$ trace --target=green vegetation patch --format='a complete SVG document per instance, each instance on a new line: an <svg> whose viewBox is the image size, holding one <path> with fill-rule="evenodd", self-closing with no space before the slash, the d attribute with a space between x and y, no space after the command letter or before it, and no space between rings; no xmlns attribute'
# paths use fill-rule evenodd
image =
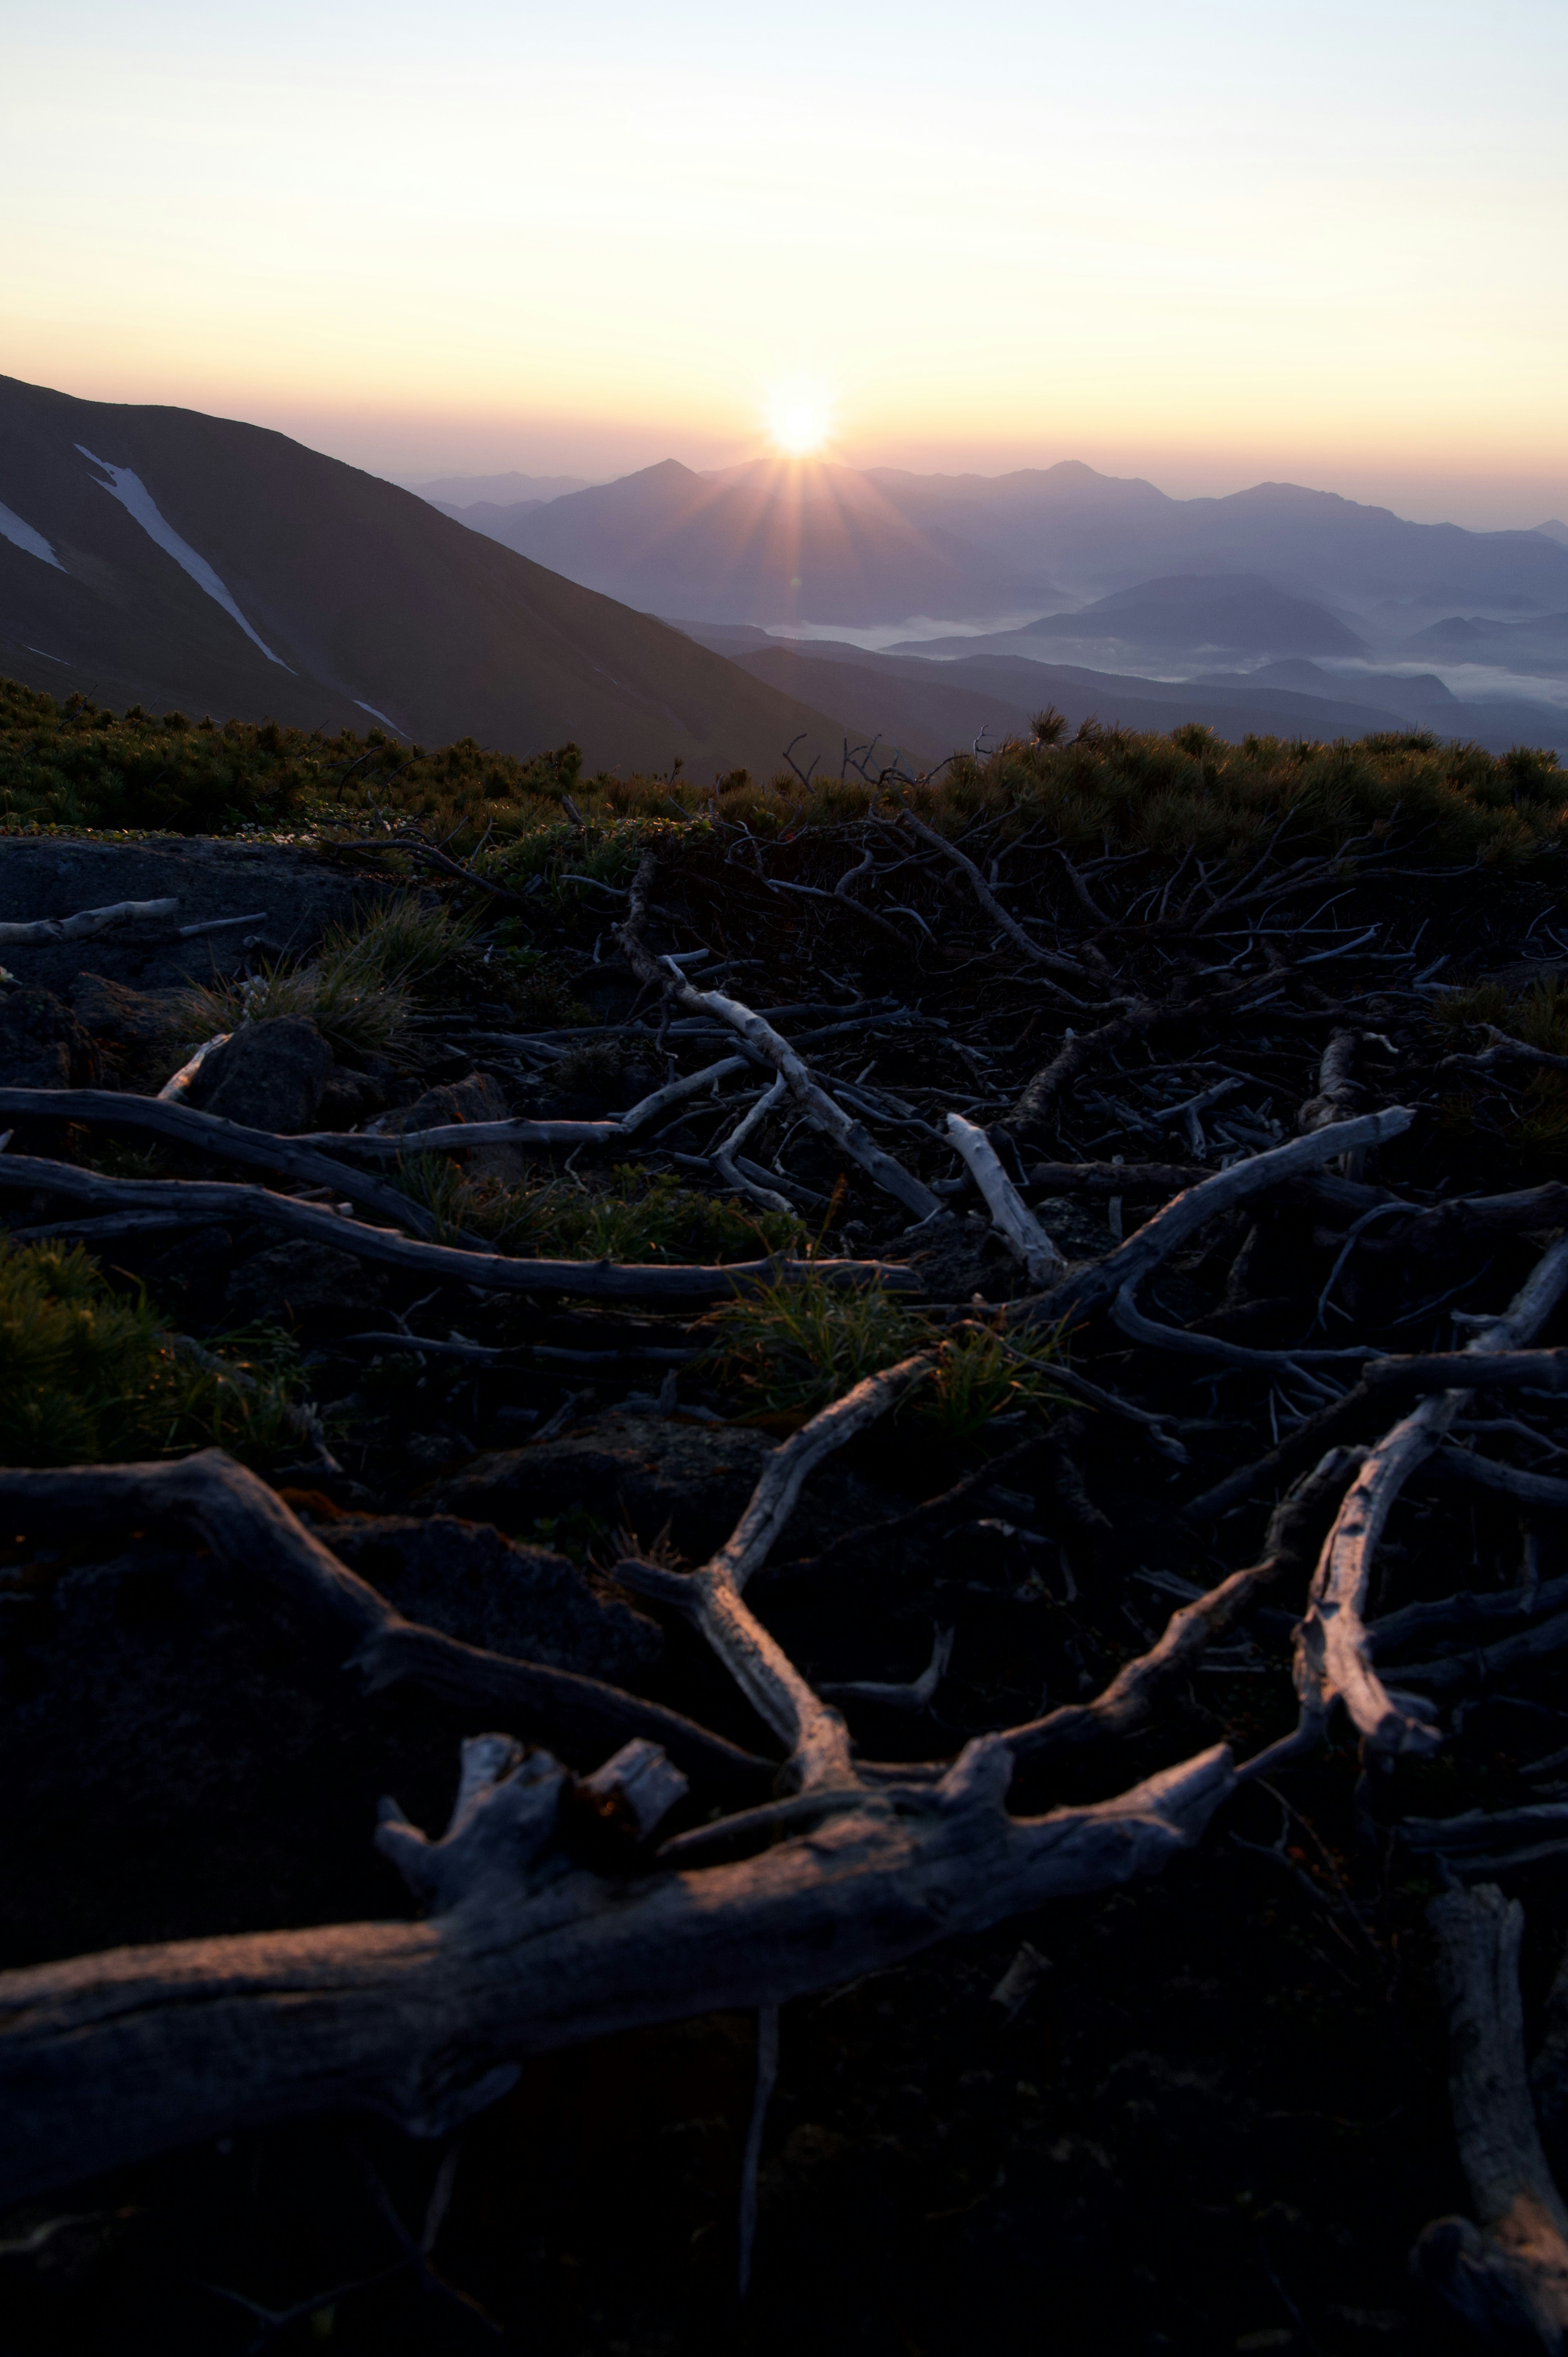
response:
<svg viewBox="0 0 1568 2357"><path fill-rule="evenodd" d="M465 1232L520 1257L681 1264L748 1260L802 1249L806 1232L792 1215L758 1211L733 1198L718 1198L682 1186L673 1175L623 1164L597 1182L570 1173L532 1185L513 1185L479 1174L470 1175L442 1154L404 1156L394 1183L435 1216L443 1237L453 1240Z"/></svg>
<svg viewBox="0 0 1568 2357"><path fill-rule="evenodd" d="M1444 994L1434 1003L1433 1021L1455 1052L1484 1050L1493 1029L1510 1039L1559 1056L1568 1055L1568 982L1547 977L1515 994L1500 984L1485 984ZM1509 1064L1487 1076L1492 1085L1504 1084L1521 1100L1519 1114L1504 1125L1504 1133L1530 1164L1556 1170L1568 1159L1568 1072ZM1444 1125L1452 1130L1468 1126L1475 1106L1467 1092L1461 1092L1444 1105Z"/></svg>
<svg viewBox="0 0 1568 2357"><path fill-rule="evenodd" d="M117 716L76 695L62 702L14 683L0 682L0 826L229 834L244 830L319 834L323 841L394 846L398 830L415 826L514 889L534 887L611 918L641 848L666 831L687 837L711 815L741 821L773 840L898 811L901 791L929 822L950 830L986 815L1096 854L1202 858L1242 866L1274 842L1280 857L1408 842L1434 862L1515 862L1563 848L1568 816L1568 778L1552 750L1517 747L1501 755L1412 729L1331 743L1255 736L1231 746L1197 723L1162 736L1084 724L1068 739L1058 714L1042 713L1032 734L983 755L958 754L929 780L754 779L743 770L712 780L585 774L575 744L520 759L464 738L435 750L399 743L384 731L325 733L142 711Z"/></svg>
<svg viewBox="0 0 1568 2357"><path fill-rule="evenodd" d="M222 1346L193 1356L141 1295L115 1294L92 1258L79 1245L43 1242L0 1247L0 1463L41 1466L161 1458L215 1444L249 1461L265 1461L298 1440L285 1426L290 1386L289 1352L280 1337L256 1337L250 1351L237 1336Z"/></svg>
<svg viewBox="0 0 1568 2357"><path fill-rule="evenodd" d="M710 1335L710 1362L742 1410L761 1418L805 1420L870 1376L923 1350L937 1351L933 1374L910 1395L906 1412L954 1445L969 1444L998 1415L1018 1412L1047 1415L1063 1395L1051 1383L1051 1367L1060 1354L1060 1338L1053 1331L1006 1336L1003 1320L966 1320L956 1331L908 1307L876 1285L844 1288L810 1273L799 1279L764 1286L712 1311L702 1322Z"/></svg>

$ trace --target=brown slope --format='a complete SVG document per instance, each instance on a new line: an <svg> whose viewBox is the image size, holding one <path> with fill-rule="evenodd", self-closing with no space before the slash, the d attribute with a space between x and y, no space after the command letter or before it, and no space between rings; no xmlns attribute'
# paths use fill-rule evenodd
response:
<svg viewBox="0 0 1568 2357"><path fill-rule="evenodd" d="M51 688L117 678L140 698L245 717L365 725L368 706L427 744L466 735L522 755L575 737L592 768L664 770L678 756L692 773L742 765L769 775L790 739L803 733L811 750L838 746L843 726L658 622L566 580L452 521L413 495L267 430L186 410L96 404L0 378L0 500L56 551L54 566L0 536L0 640L20 648L22 674ZM133 469L165 522L210 566L274 662L106 488L106 474L79 446L110 467Z"/></svg>

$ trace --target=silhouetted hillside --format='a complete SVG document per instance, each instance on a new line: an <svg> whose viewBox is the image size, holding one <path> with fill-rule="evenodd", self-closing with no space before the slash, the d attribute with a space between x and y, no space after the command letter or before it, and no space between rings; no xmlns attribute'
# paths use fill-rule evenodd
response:
<svg viewBox="0 0 1568 2357"><path fill-rule="evenodd" d="M80 688L99 701L337 728L374 719L427 743L466 737L521 756L575 738L590 766L666 771L676 756L693 768L774 770L791 737L836 746L843 730L645 614L632 612L466 529L413 494L263 429L175 408L98 404L0 378L0 671L56 694Z"/></svg>

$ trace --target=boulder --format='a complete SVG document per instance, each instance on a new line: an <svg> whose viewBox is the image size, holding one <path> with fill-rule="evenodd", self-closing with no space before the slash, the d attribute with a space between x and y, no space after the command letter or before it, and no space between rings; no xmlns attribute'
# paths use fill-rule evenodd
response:
<svg viewBox="0 0 1568 2357"><path fill-rule="evenodd" d="M184 995L177 992L142 992L93 972L78 974L70 987L71 1006L83 1026L95 1038L119 1045L156 1046L189 1030Z"/></svg>
<svg viewBox="0 0 1568 2357"><path fill-rule="evenodd" d="M374 1587L407 1618L434 1627L467 1643L620 1684L652 1667L662 1651L662 1633L652 1620L617 1597L597 1592L586 1576L565 1557L538 1546L515 1544L496 1529L444 1514L336 1520L319 1534L342 1562Z"/></svg>
<svg viewBox="0 0 1568 2357"><path fill-rule="evenodd" d="M498 1082L490 1076L474 1071L459 1082L433 1087L396 1119L399 1131L417 1130L462 1124L509 1121L511 1111ZM469 1151L468 1167L474 1174L515 1183L526 1178L532 1167L526 1149L508 1145L483 1145Z"/></svg>
<svg viewBox="0 0 1568 2357"><path fill-rule="evenodd" d="M682 1419L616 1408L556 1437L485 1455L435 1491L432 1501L446 1511L497 1523L504 1530L527 1532L538 1519L581 1508L614 1528L623 1523L642 1544L651 1544L668 1524L674 1546L693 1560L703 1559L724 1542L739 1517L774 1444L770 1436L736 1425L691 1423Z"/></svg>
<svg viewBox="0 0 1568 2357"><path fill-rule="evenodd" d="M224 1297L226 1314L244 1323L266 1319L296 1325L303 1319L361 1312L376 1306L382 1297L383 1276L358 1257L320 1243L297 1239L269 1248L245 1261L231 1276Z"/></svg>
<svg viewBox="0 0 1568 2357"><path fill-rule="evenodd" d="M91 1039L73 1012L48 990L29 987L8 991L0 1001L0 1084L16 1087L59 1088L96 1085L101 1078L100 1061Z"/></svg>
<svg viewBox="0 0 1568 2357"><path fill-rule="evenodd" d="M188 1101L201 1109L244 1125L288 1135L313 1127L334 1060L331 1050L311 1021L289 1015L242 1026L225 1044L207 1058L192 1082Z"/></svg>

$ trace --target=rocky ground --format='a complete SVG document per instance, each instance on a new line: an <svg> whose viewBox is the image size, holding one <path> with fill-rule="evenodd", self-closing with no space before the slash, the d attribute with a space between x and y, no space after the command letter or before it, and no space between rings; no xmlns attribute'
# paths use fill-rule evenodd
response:
<svg viewBox="0 0 1568 2357"><path fill-rule="evenodd" d="M736 2301L736 2192L753 2096L755 2015L708 2015L542 2056L497 2104L435 2145L347 2115L251 2128L28 2201L0 2224L0 2353L76 2344L127 2352L527 2347L565 2357L795 2349L951 2357L984 2350L1402 2352L1471 2346L1407 2264L1425 2223L1472 2206L1454 2136L1426 1905L1444 1871L1401 1840L1401 1819L1540 1802L1567 1734L1557 1660L1445 1689L1446 1741L1366 1795L1353 1727L1228 1803L1197 1848L1153 1878L1070 1900L788 2005L761 2157L756 2273ZM1355 1040L1337 1114L1410 1105L1414 1126L1344 1176L1345 1201L1289 1190L1216 1222L1145 1288L1144 1313L1277 1364L1141 1345L1103 1316L1073 1321L1070 1365L1142 1411L1144 1426L1073 1398L958 1425L879 1424L816 1474L752 1596L768 1626L814 1684L912 1681L947 1629L953 1657L925 1706L846 1701L857 1745L882 1761L950 1757L969 1737L1097 1693L1183 1600L1253 1559L1284 1469L1214 1514L1187 1510L1349 1388L1357 1369L1303 1383L1289 1353L1352 1341L1382 1354L1456 1348L1455 1313L1501 1310L1563 1227L1551 1066L1451 1068L1523 1004L1554 1006L1553 892L1540 882L1361 876L1277 920L1239 911L1222 947L1130 921L1087 966L1101 1013L1074 1016L938 854L881 892L881 929L817 907L861 844L725 864L707 840L661 847L653 945L776 1018L941 1206L920 1222L810 1125L759 1125L745 1168L832 1252L912 1267L925 1314L955 1322L1037 1296L942 1133L946 1109L969 1109L1069 1267L1098 1262L1184 1183L1307 1130L1334 1037ZM732 1530L778 1439L803 1420L714 1357L696 1311L476 1290L229 1215L92 1243L102 1266L205 1346L261 1325L288 1337L329 1449L274 1452L266 1475L305 1524L411 1620L647 1697L755 1750L758 1721L691 1627L615 1577L619 1557L697 1564ZM407 1916L409 1898L369 1837L382 1792L422 1825L443 1821L472 1712L405 1684L368 1695L288 1603L164 1531L24 1526L0 1550L6 1968L136 1943ZM649 991L615 941L627 884L533 895L526 924L491 897L475 939L390 1041L347 1045L306 1013L252 1023L206 1060L183 1101L281 1139L502 1120L607 1121L725 1044ZM178 899L177 916L1 952L0 1087L156 1092L196 1047L181 993L314 951L394 889L377 863L278 845L43 841L4 845L4 916L24 922L122 899ZM1110 1792L1219 1739L1251 1754L1289 1730L1297 1591L1275 1594L1113 1751L1021 1774L1012 1805L1039 1810ZM1561 1512L1477 1487L1437 1461L1395 1510L1377 1609L1513 1584L1563 1576ZM633 1145L571 1152L589 1197L621 1204L654 1179L733 1204L713 1151L733 1122L697 1098ZM6 1149L122 1179L254 1178L209 1157L30 1109ZM470 1191L445 1218L562 1182L563 1147L513 1139L442 1157ZM1568 1922L1554 1857L1500 1869L1528 1913L1523 1988L1533 2040ZM1549 1474L1563 1456L1556 1408L1477 1393L1469 1447ZM1015 1119L1017 1094L1067 1042L1167 991L1166 1012L1069 1071L1043 1114ZM757 1252L755 1199L725 1248L653 1247L671 1265ZM14 1229L67 1222L47 1183L7 1197ZM1491 993L1444 1026L1434 1000L1450 984Z"/></svg>

